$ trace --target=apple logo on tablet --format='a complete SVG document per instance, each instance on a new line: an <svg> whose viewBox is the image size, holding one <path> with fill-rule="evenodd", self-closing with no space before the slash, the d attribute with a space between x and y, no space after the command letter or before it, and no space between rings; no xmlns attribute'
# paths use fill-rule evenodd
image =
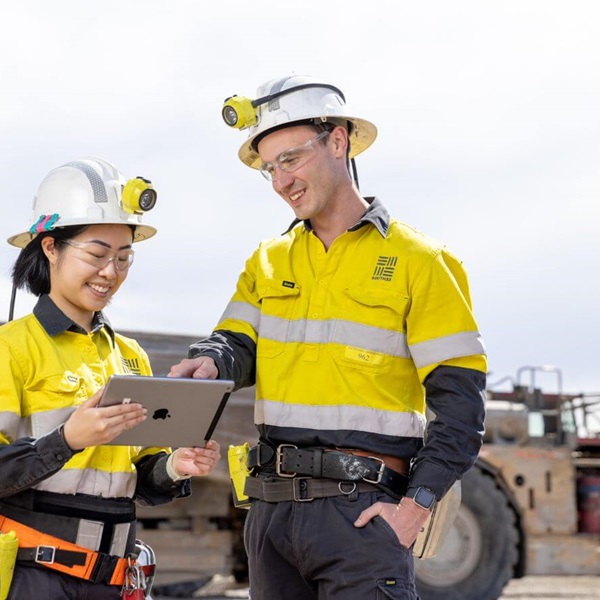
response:
<svg viewBox="0 0 600 600"><path fill-rule="evenodd" d="M169 413L168 409L164 408L160 409L155 410L152 418L155 420L164 420L171 417Z"/></svg>

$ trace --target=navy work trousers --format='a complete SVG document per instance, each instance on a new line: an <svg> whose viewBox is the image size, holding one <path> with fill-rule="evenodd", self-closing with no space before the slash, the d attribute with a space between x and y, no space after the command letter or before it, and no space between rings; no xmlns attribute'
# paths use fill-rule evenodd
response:
<svg viewBox="0 0 600 600"><path fill-rule="evenodd" d="M115 586L96 584L43 567L16 564L8 600L27 600L31 599L56 600L121 600L121 586Z"/></svg>
<svg viewBox="0 0 600 600"><path fill-rule="evenodd" d="M317 499L307 502L286 501L277 503L253 502L246 520L244 536L249 565L251 600L419 600L414 583L414 563L411 549L407 549L400 544L394 531L384 519L376 517L363 528L356 528L353 524L361 511L376 502L398 502L382 492L376 491L351 495Z"/></svg>

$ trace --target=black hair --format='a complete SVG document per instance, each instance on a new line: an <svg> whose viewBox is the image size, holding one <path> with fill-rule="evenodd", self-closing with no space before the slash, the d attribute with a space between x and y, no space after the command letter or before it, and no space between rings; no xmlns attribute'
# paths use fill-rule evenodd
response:
<svg viewBox="0 0 600 600"><path fill-rule="evenodd" d="M59 247L64 246L65 241L75 237L87 229L90 225L78 225L59 228L49 232L42 233L37 236L22 249L13 266L12 271L13 286L18 289L20 288L29 290L32 294L39 297L50 292L50 265L41 245L41 241L46 237L54 237L55 245Z"/></svg>

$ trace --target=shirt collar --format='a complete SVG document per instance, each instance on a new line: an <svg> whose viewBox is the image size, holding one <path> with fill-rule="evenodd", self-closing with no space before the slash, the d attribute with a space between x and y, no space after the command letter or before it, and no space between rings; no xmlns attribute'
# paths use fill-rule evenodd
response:
<svg viewBox="0 0 600 600"><path fill-rule="evenodd" d="M368 223L372 223L379 232L383 238L387 237L390 221L390 215L378 198L374 197L364 197L369 206L356 225L352 226L348 231L355 231L364 226ZM284 235L293 229L301 220L295 218L283 235ZM303 220L304 226L307 230L312 231L312 226L309 220Z"/></svg>
<svg viewBox="0 0 600 600"><path fill-rule="evenodd" d="M364 197L365 201L369 203L369 206L357 224L349 229L349 231L354 231L362 227L368 223L372 223L383 238L387 237L390 223L390 215L378 198L374 197Z"/></svg>
<svg viewBox="0 0 600 600"><path fill-rule="evenodd" d="M35 316L48 334L51 336L56 336L66 331L70 331L87 335L86 331L72 320L60 310L49 296L45 294L40 297L33 310ZM92 333L96 333L105 326L114 346L115 335L109 321L102 312L95 312L92 321Z"/></svg>

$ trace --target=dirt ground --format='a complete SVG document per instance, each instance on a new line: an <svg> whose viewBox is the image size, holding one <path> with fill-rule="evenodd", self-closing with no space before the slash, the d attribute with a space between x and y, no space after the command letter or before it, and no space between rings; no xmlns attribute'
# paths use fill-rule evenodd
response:
<svg viewBox="0 0 600 600"><path fill-rule="evenodd" d="M505 589L501 599L505 600L583 600L600 599L600 577L588 576L569 577L553 576L530 576L517 580L512 580Z"/></svg>
<svg viewBox="0 0 600 600"><path fill-rule="evenodd" d="M600 600L600 577L587 576L569 577L554 576L550 577L540 576L532 576L517 580L512 580L506 588L499 600ZM207 600L230 600L234 598L241 600L248 600L247 591L243 589L238 589L224 581L216 580L201 590L197 591L187 599L200 598ZM166 597L153 595L153 600L170 600Z"/></svg>

